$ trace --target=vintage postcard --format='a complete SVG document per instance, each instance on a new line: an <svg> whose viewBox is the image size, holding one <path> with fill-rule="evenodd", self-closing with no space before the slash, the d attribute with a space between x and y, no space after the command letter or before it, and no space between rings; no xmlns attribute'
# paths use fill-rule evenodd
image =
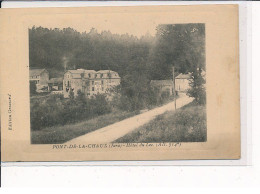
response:
<svg viewBox="0 0 260 194"><path fill-rule="evenodd" d="M1 109L2 161L85 161L108 160L163 160L186 159L240 159L240 112L239 89L239 54L238 5L194 5L192 6L146 6L122 7L51 8L11 9L0 10L0 18Z"/></svg>

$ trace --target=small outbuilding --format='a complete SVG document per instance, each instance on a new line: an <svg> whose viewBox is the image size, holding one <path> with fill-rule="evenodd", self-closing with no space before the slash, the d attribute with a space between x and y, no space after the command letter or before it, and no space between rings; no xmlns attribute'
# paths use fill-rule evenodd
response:
<svg viewBox="0 0 260 194"><path fill-rule="evenodd" d="M48 90L52 92L61 91L63 90L63 79L62 77L60 78L51 78L48 83Z"/></svg>
<svg viewBox="0 0 260 194"><path fill-rule="evenodd" d="M183 73L179 74L179 75L175 77L175 90L178 92L186 92L190 87L189 82L190 84L191 77L191 73L186 74L182 74Z"/></svg>

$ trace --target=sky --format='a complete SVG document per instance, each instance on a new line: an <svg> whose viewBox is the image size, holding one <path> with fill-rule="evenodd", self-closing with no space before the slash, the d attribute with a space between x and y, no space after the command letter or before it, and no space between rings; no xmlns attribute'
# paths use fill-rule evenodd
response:
<svg viewBox="0 0 260 194"><path fill-rule="evenodd" d="M108 30L112 33L123 34L127 33L131 35L134 35L139 37L148 33L153 36L156 34L156 27L160 24L168 24L185 23L192 21L186 18L187 16L183 13L186 17L180 17L178 12L168 11L158 11L143 9L140 8L136 10L125 8L130 10L126 10L122 7L115 11L111 11L107 8L103 10L99 10L97 11L92 9L86 10L83 9L65 12L66 11L55 11L55 10L51 13L46 14L44 13L32 14L29 23L29 27L36 26L40 26L48 28L61 28L59 29L70 27L80 32L89 32L91 28L95 28L99 32Z"/></svg>
<svg viewBox="0 0 260 194"><path fill-rule="evenodd" d="M108 29L111 33L124 34L134 35L139 37L148 33L153 36L155 35L156 31L156 26L159 25L152 20L148 18L142 18L136 14L97 14L96 15L92 14L83 15L79 14L67 15L64 14L53 17L54 16L48 15L37 19L38 17L34 17L35 22L31 22L30 27L34 26L38 27L40 26L48 28L61 28L59 29L70 27L74 29L79 32L85 32L83 31L89 32L91 28L95 28L99 32L104 31L108 31Z"/></svg>

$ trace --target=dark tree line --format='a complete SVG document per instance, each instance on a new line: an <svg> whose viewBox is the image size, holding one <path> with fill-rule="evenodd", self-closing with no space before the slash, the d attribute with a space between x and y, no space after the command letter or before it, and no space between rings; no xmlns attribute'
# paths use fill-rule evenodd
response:
<svg viewBox="0 0 260 194"><path fill-rule="evenodd" d="M103 31L99 33L94 28L87 32L80 33L71 28L57 29L51 29L40 27L34 27L29 29L30 57L30 66L50 69L64 71L64 68L69 69L74 69L81 68L98 70L103 69L111 69L118 72L121 76L133 74L132 72L140 71L151 79L167 79L171 78L171 66L175 65L177 72L182 73L190 72L195 65L205 69L205 28L204 24L179 24L175 25L161 25L157 26L157 32L155 37L147 34L139 38L135 36L127 34L113 34L109 31ZM59 71L54 71L53 76Z"/></svg>
<svg viewBox="0 0 260 194"><path fill-rule="evenodd" d="M110 69L118 72L121 76L127 74L125 69L131 66L137 66L137 62L142 65L147 59L153 38L149 34L138 39L137 37L126 34L121 35L113 34L109 31L105 31L98 33L95 29L91 29L89 33L80 33L71 28L59 29L51 29L39 27L34 27L29 30L30 48L30 66L35 67L46 68L53 71L51 76L57 76L58 72L63 71L65 69L76 69L81 68L98 70L103 69Z"/></svg>

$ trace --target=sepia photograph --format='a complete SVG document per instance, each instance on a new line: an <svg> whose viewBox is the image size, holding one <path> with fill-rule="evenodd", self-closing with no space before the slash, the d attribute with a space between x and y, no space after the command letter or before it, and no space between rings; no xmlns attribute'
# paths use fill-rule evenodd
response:
<svg viewBox="0 0 260 194"><path fill-rule="evenodd" d="M1 80L3 94L2 142L4 146L3 157L5 161L85 161L142 160L205 159L240 159L239 52L238 7L234 5L202 5L200 6L156 6L61 8L23 9L1 11L4 24L1 32L5 46L0 56L4 76Z"/></svg>
<svg viewBox="0 0 260 194"><path fill-rule="evenodd" d="M40 26L34 26L29 29L29 50L30 68L29 73L30 91L31 144L55 144L79 142L90 143L141 143L170 142L202 142L207 141L205 75L205 23L190 23L188 24L159 24L152 33L148 31L144 34L120 34L111 32L110 29L102 30L92 28L82 32L72 28L47 28Z"/></svg>

